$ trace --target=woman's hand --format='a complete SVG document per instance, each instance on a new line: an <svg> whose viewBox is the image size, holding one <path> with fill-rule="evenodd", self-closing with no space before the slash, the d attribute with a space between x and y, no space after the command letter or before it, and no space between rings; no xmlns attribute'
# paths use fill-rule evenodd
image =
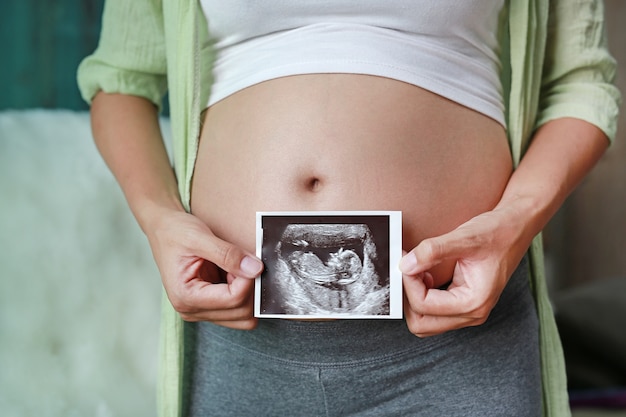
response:
<svg viewBox="0 0 626 417"><path fill-rule="evenodd" d="M187 321L210 321L223 326L238 329L253 329L257 321L253 316L253 298L254 278L262 272L263 265L260 260L237 247L216 237L200 219L183 211L169 210L157 217L159 221L153 222L147 235L169 299L176 311Z"/></svg>
<svg viewBox="0 0 626 417"><path fill-rule="evenodd" d="M484 323L532 240L545 226L568 196L602 156L609 142L602 131L588 122L573 117L551 120L536 130L528 150L511 177L497 206L491 211L478 216L445 235L426 239L401 260L406 300L405 313L410 330L418 336L428 336L463 327ZM429 270L444 260L456 261L451 283L446 290L433 288L433 280Z"/></svg>
<svg viewBox="0 0 626 417"><path fill-rule="evenodd" d="M243 329L253 328L256 324L253 314L253 293L254 279L262 270L263 266L260 260L237 247L216 237L201 220L185 211L179 196L178 185L161 134L157 110L153 104L144 98L121 94L99 92L94 98L91 111L94 140L103 158L116 178L139 225L148 238L168 296L172 304L185 320L192 321L208 320L227 327Z"/></svg>
<svg viewBox="0 0 626 417"><path fill-rule="evenodd" d="M423 240L417 247L403 257L399 267L402 271L405 297L405 315L409 329L414 334L421 337L429 336L464 327L479 325L485 322L497 302L509 279L530 245L530 239L522 237L521 224L515 219L520 217L514 210L500 208L475 217L447 234ZM429 270L442 262L450 260L456 261L451 282L446 289L433 288L433 279Z"/></svg>

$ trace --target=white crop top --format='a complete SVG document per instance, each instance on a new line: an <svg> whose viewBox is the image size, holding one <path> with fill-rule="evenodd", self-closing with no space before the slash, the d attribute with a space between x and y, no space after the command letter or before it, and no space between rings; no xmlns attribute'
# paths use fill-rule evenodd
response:
<svg viewBox="0 0 626 417"><path fill-rule="evenodd" d="M318 73L346 73L365 74L391 78L421 87L482 113L505 125L497 36L499 16L504 0L227 0L200 0L217 53L213 71L214 80L208 106L242 89L264 81L290 75Z"/></svg>

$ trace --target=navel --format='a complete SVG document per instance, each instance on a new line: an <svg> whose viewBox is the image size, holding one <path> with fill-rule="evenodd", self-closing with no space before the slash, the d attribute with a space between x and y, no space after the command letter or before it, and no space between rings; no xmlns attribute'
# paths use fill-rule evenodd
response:
<svg viewBox="0 0 626 417"><path fill-rule="evenodd" d="M319 177L311 177L306 180L305 186L307 191L314 192L319 192L323 186L322 181Z"/></svg>

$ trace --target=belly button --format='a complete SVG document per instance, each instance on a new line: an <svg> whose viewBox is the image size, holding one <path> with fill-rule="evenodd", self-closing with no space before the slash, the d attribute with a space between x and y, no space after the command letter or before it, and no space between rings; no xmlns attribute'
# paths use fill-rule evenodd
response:
<svg viewBox="0 0 626 417"><path fill-rule="evenodd" d="M311 192L317 192L321 189L322 185L322 182L320 178L314 177L309 179L306 185L307 190Z"/></svg>

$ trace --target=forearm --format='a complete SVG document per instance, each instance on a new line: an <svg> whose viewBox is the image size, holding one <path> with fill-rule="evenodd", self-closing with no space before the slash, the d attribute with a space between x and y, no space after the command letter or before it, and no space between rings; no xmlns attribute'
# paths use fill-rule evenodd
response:
<svg viewBox="0 0 626 417"><path fill-rule="evenodd" d="M179 197L175 175L171 166L163 141L160 129L157 111L153 104L142 98L117 94L110 94L99 92L93 100L91 112L93 134L96 146L121 187L130 207L144 233L150 228L149 223L155 218L158 211L164 209L183 210Z"/></svg>
<svg viewBox="0 0 626 417"><path fill-rule="evenodd" d="M217 237L199 218L185 212L179 197L177 182L165 148L160 130L156 108L149 101L132 96L98 93L92 104L92 122L95 141L100 152L122 188L129 205L142 229L147 236L168 297L173 306L183 319L190 321L204 320L232 328L243 329L253 329L257 321L253 316L252 297L255 279L261 272L264 264L253 255Z"/></svg>
<svg viewBox="0 0 626 417"><path fill-rule="evenodd" d="M570 194L597 162L605 151L609 143L603 132L596 127L579 119L565 118L549 122L537 130L530 147L516 170L513 174L496 209L510 210L511 218L521 221L520 238L526 245L542 230Z"/></svg>

